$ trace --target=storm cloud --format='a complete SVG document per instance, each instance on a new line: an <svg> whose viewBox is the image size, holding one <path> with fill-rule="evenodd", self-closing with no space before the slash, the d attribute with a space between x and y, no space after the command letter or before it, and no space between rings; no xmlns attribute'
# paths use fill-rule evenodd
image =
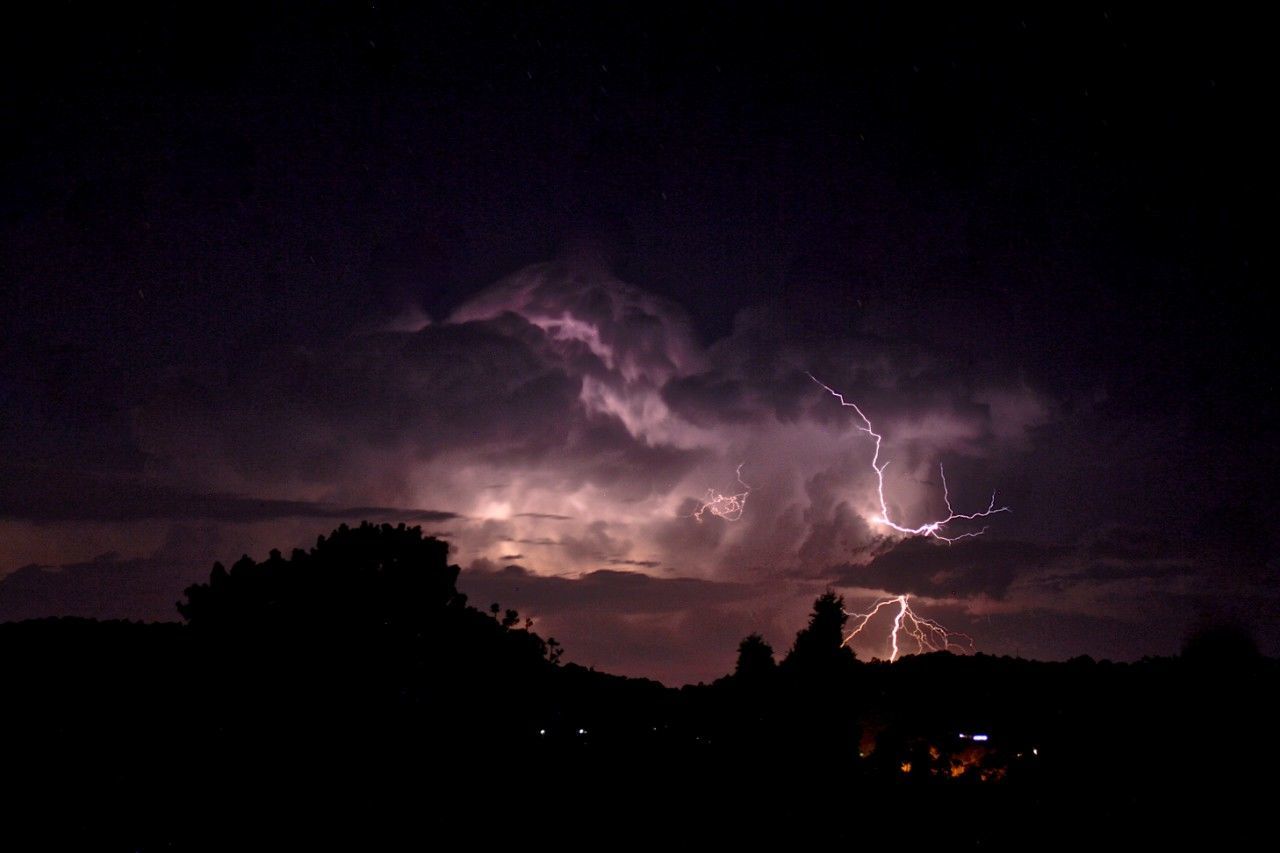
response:
<svg viewBox="0 0 1280 853"><path fill-rule="evenodd" d="M0 517L43 524L201 519L226 525L364 517L438 525L464 567L464 591L518 607L601 660L661 676L663 668L602 639L652 632L667 638L660 657L687 677L708 675L733 649L732 630L764 625L785 636L803 618L805 599L830 586L845 591L852 606L883 594L910 594L963 621L1032 609L1106 620L1100 600L1137 576L1176 586L1188 571L1161 537L1077 528L1068 544L1045 544L1024 504L1035 494L1020 466L1056 431L1063 403L992 361L961 374L942 356L857 327L814 335L760 309L744 309L730 334L704 347L680 307L617 279L597 258L576 254L516 272L435 322L411 307L392 324L361 326L333 347L308 349L265 347L229 371L180 374L133 411L131 436L148 461L147 473L116 478L13 468L0 491ZM89 612L73 599L102 600L114 582L124 603L152 579L191 573L144 553L68 562L59 570L27 564L3 583L22 602L42 595L67 612ZM993 488L1012 478L1011 512L988 520L987 535L950 544L900 535L882 522L872 458L875 446L856 418L810 378L810 372L855 401L883 436L884 496L890 517L908 527L946 516L948 498L959 512L987 507ZM696 512L710 497L746 490L749 500L737 521ZM720 625L715 654L692 651L689 626L704 620ZM980 532L982 524L957 521L954 532ZM260 549L299 544L263 540Z"/></svg>
<svg viewBox="0 0 1280 853"><path fill-rule="evenodd" d="M0 519L9 518L45 523L78 521L101 522L129 522L143 520L209 519L228 522L241 523L287 518L354 519L375 517L408 522L431 523L457 518L456 514L446 511L375 506L340 506L313 501L283 500L214 493L189 493L159 482L116 476L94 476L76 472L7 468L0 470Z"/></svg>

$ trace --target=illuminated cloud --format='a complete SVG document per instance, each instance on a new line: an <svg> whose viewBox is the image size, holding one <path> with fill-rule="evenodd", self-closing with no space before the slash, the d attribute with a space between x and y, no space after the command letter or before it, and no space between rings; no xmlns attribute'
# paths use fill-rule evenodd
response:
<svg viewBox="0 0 1280 853"><path fill-rule="evenodd" d="M1056 582L1076 590L1101 582L1108 543L1099 540L1092 570L1051 548L996 536L946 546L909 539L881 523L871 440L854 418L806 375L810 370L857 400L884 437L885 499L895 521L910 527L946 513L938 466L943 461L956 508L984 504L1037 442L1057 407L1018 377L990 370L969 378L930 353L856 329L811 336L781 314L744 310L730 335L704 347L681 308L621 281L589 258L577 257L524 269L467 301L442 322L406 322L367 327L328 349L270 348L234 372L181 376L134 413L134 431L151 473L119 484L87 479L85 487L30 482L0 492L0 513L23 520L199 518L229 526L288 518L294 531L307 519L368 517L428 523L429 532L447 533L468 583L554 624L567 646L596 647L590 632L612 618L616 636L633 636L645 623L675 649L703 606L725 627L716 637L732 651L728 630L755 624L765 612L803 618L804 599L830 583L848 590L921 596L925 607L961 607L963 612L1045 605L1043 591ZM729 521L710 512L694 517L708 494L739 494L739 465L751 499ZM1095 599L1082 595L1053 604L1061 612L1097 613ZM103 574L92 565L72 562L62 583ZM259 550L305 544L315 530L296 542L263 540ZM603 659L634 660L616 646ZM153 559L144 551L115 561ZM27 567L18 580L42 579Z"/></svg>
<svg viewBox="0 0 1280 853"><path fill-rule="evenodd" d="M589 259L578 257L524 269L466 302L444 322L356 335L331 352L286 352L236 384L208 387L151 408L139 419L147 450L177 475L241 493L289 486L289 496L327 502L440 507L463 518L450 526L459 561L500 560L519 549L522 565L535 573L580 573L611 565L713 579L759 578L794 569L868 561L893 533L878 526L868 463L873 448L848 417L803 372L817 363L863 395L885 432L894 512L907 519L933 513L938 502L936 462L946 455L962 485L998 453L1026 442L1026 432L1044 420L1047 404L1020 384L992 384L964 394L932 372L929 356L858 335L820 345L747 311L731 336L704 348L680 308L621 281ZM738 492L738 464L754 492L736 525L709 514L701 525L692 519L708 492Z"/></svg>

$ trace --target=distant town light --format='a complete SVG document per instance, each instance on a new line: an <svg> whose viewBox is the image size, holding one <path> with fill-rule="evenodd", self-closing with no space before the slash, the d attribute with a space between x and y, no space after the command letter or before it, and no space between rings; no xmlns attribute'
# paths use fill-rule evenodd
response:
<svg viewBox="0 0 1280 853"><path fill-rule="evenodd" d="M985 734L975 734L972 738L973 741L978 742L984 742L989 740L989 736Z"/></svg>
<svg viewBox="0 0 1280 853"><path fill-rule="evenodd" d="M581 728L577 731L579 735L584 735L587 733L585 729L586 728Z"/></svg>
<svg viewBox="0 0 1280 853"><path fill-rule="evenodd" d="M967 739L968 735L965 733L959 733L958 736L961 739Z"/></svg>
<svg viewBox="0 0 1280 853"><path fill-rule="evenodd" d="M547 732L545 728L539 730L539 735L545 736Z"/></svg>

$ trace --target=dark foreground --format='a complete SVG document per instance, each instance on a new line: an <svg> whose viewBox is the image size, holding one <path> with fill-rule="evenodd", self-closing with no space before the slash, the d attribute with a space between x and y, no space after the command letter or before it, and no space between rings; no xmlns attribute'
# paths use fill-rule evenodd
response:
<svg viewBox="0 0 1280 853"><path fill-rule="evenodd" d="M1213 636L1179 657L1119 665L1082 659L1060 664L938 654L865 665L801 639L780 665L747 666L712 685L675 690L556 663L556 649L517 622L472 609L457 592L443 545L412 530L366 527L339 531L308 554L238 565L187 592L183 624L137 624L55 620L0 625L3 839L5 849L235 849L332 844L380 849L466 843L494 849L544 842L564 847L649 843L777 846L899 844L904 848L1018 849L1229 842L1272 835L1277 770L1276 663Z"/></svg>

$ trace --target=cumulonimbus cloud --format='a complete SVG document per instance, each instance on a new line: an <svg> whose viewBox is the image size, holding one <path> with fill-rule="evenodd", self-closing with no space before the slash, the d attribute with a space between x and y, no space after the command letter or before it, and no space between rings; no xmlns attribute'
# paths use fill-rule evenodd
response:
<svg viewBox="0 0 1280 853"><path fill-rule="evenodd" d="M515 543L555 542L527 553L523 562L532 572L583 572L611 564L717 579L812 565L866 564L886 538L875 522L868 443L847 416L804 375L821 368L873 412L894 461L889 475L892 509L904 519L930 517L941 501L936 465L942 457L955 467L953 488L965 499L982 501L991 482L984 466L1021 442L1049 416L1048 402L1016 381L958 382L923 353L852 330L845 339L817 342L765 324L762 314L747 312L729 337L703 347L681 308L618 280L600 266L556 261L524 269L466 302L445 321L361 332L328 351L277 353L233 380L187 381L138 414L138 434L146 450L169 475L223 493L272 495L325 505L430 506L466 519L451 527L460 560L499 559ZM739 463L753 488L749 509L737 523L690 518L702 494L734 487Z"/></svg>
<svg viewBox="0 0 1280 853"><path fill-rule="evenodd" d="M887 481L892 512L904 521L934 517L941 506L937 462L947 460L953 500L986 501L996 468L1052 416L1048 400L1010 376L961 377L929 354L857 329L819 340L763 311L745 310L729 336L704 346L680 307L621 281L600 266L561 260L524 269L466 302L444 321L369 327L322 351L267 347L230 372L180 377L134 413L135 437L149 461L150 480L127 488L111 510L89 490L59 511L56 500L37 500L22 514L13 500L0 505L12 514L147 518L202 517L232 524L271 516L344 517L357 508L381 519L448 523L456 560L479 568L517 559L530 577L561 575L529 602L536 608L618 590L647 601L652 588L697 597L704 581L721 593L740 583L758 591L805 573L869 587L911 588L960 597L1003 593L1018 570L997 545L955 551L931 572L916 566L890 568L911 547L877 523L869 440L806 374L810 370L857 398L885 436L892 462ZM752 495L740 520L692 517L706 491L736 490L739 464Z"/></svg>

